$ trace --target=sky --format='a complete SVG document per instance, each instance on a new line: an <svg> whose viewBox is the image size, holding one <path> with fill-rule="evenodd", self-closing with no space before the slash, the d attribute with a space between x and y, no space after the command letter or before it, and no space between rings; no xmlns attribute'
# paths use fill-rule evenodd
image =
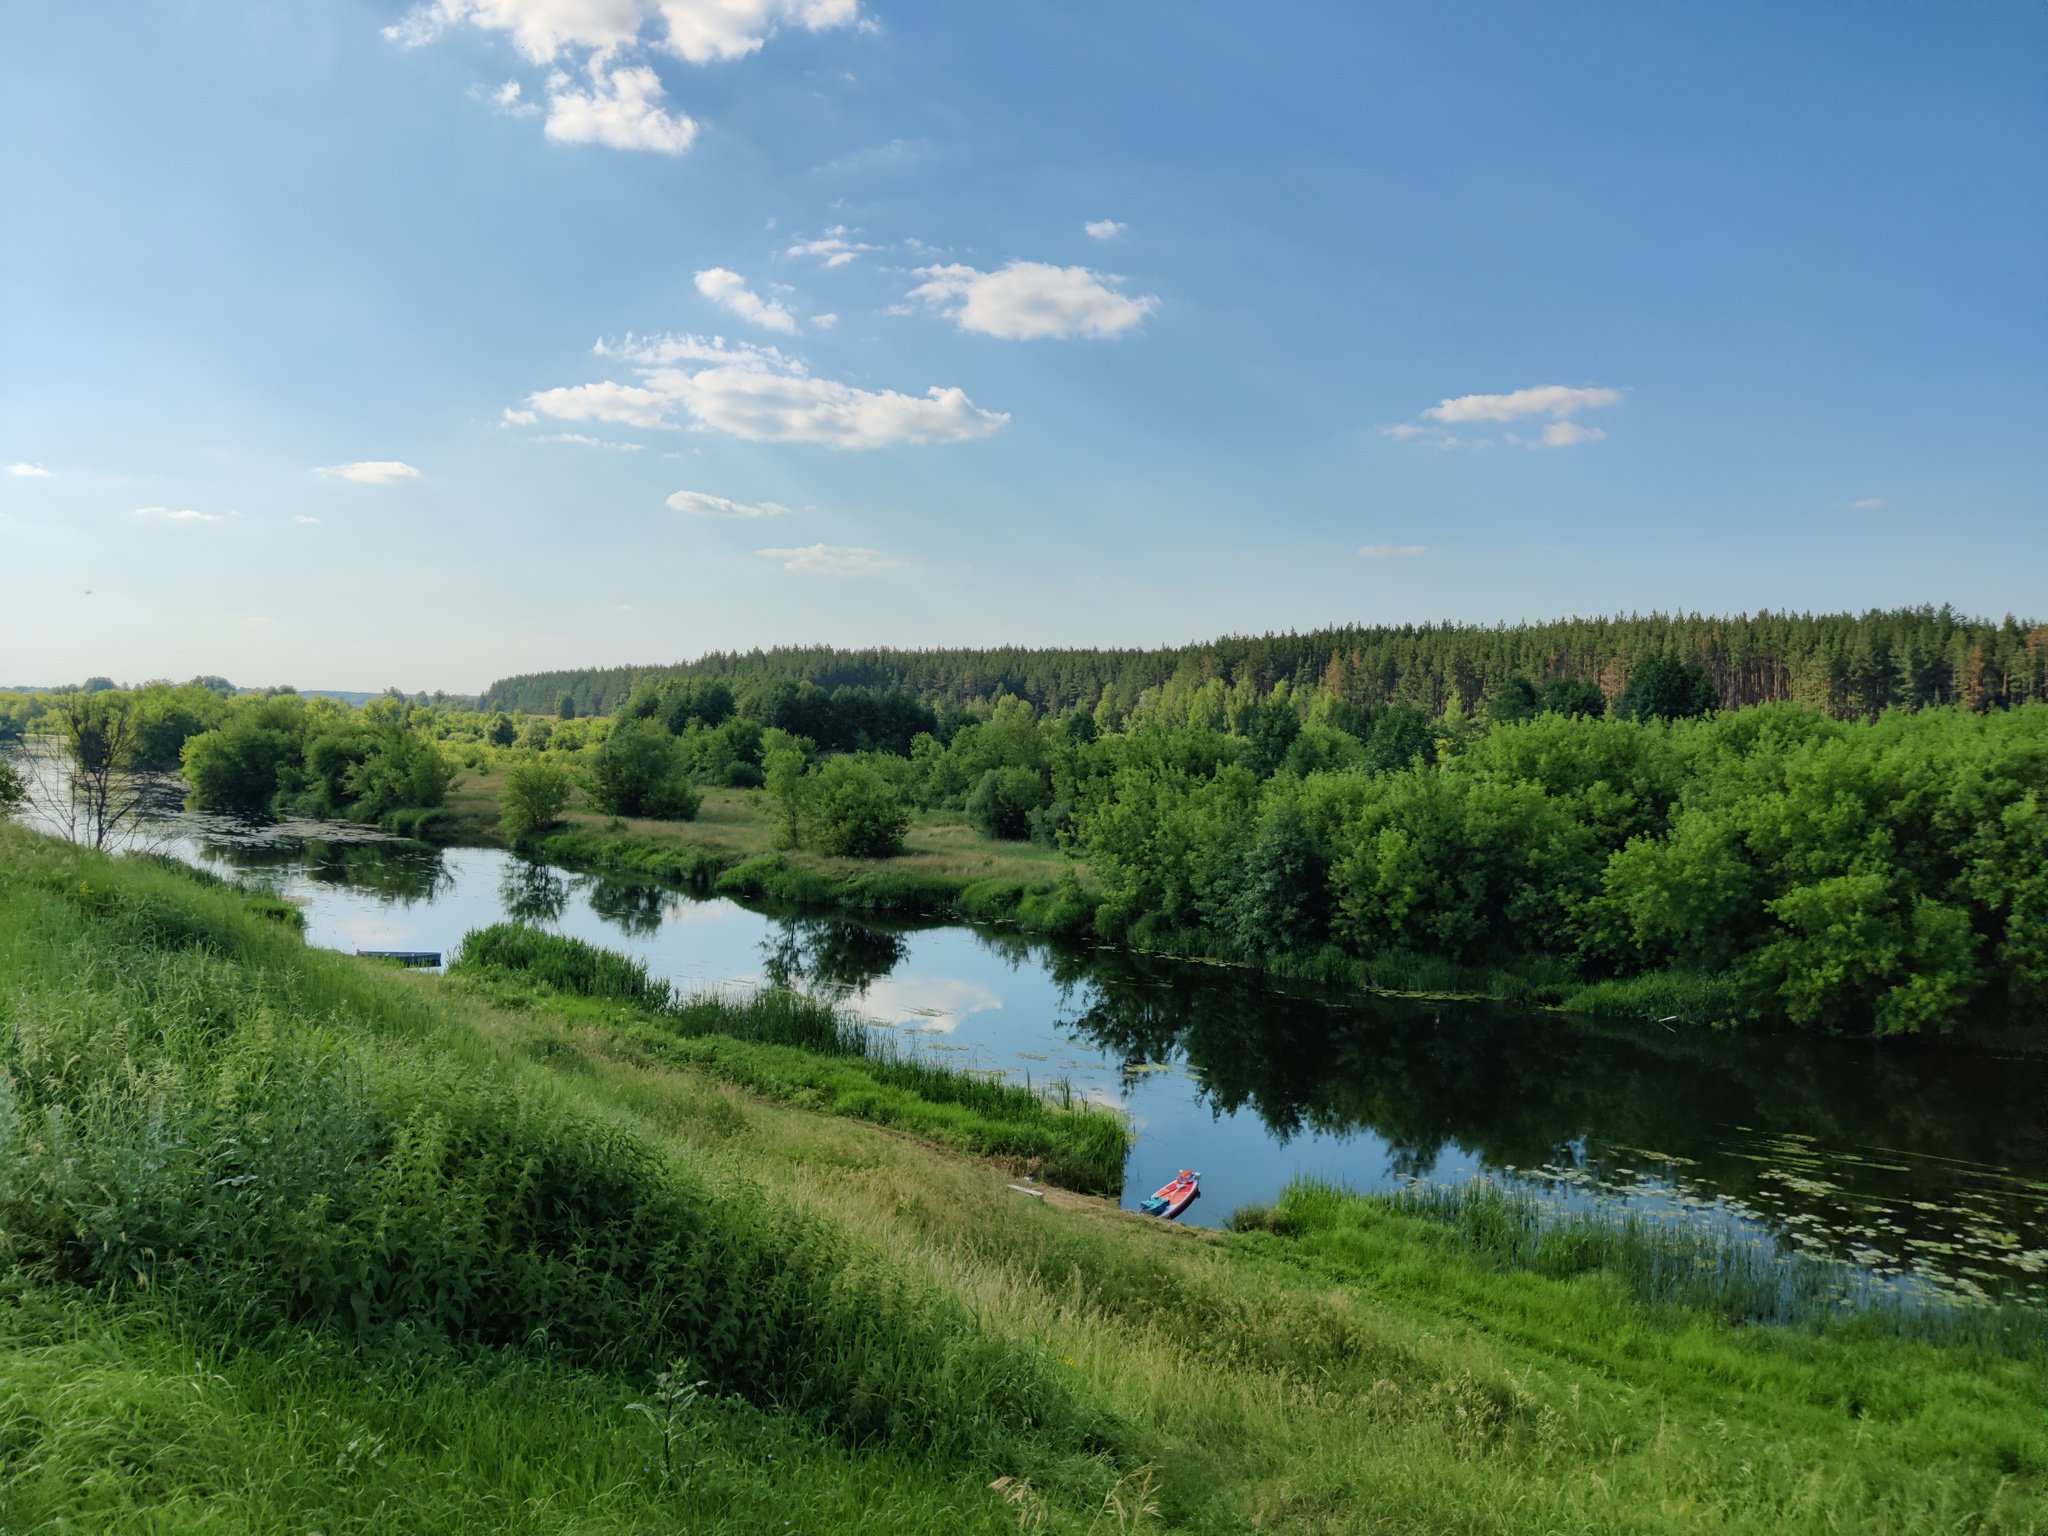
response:
<svg viewBox="0 0 2048 1536"><path fill-rule="evenodd" d="M1858 609L1920 603L2048 618L2047 8L2034 4L1307 3L1291 7L911 0L351 0L135 3L6 7L0 47L0 686L221 674L242 685L476 691L498 676L779 644L1157 644L1343 622L1506 621L1616 612Z"/></svg>

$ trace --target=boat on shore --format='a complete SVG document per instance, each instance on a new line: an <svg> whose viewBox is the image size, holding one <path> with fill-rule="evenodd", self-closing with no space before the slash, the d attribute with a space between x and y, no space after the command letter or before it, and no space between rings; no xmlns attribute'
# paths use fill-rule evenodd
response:
<svg viewBox="0 0 2048 1536"><path fill-rule="evenodd" d="M1183 1168L1175 1178L1141 1203L1139 1209L1146 1214L1172 1220L1181 1215L1200 1195L1200 1173Z"/></svg>

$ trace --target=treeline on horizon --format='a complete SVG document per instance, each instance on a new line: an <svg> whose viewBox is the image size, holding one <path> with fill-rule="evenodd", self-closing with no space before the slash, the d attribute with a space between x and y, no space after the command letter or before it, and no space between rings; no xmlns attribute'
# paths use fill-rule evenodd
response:
<svg viewBox="0 0 2048 1536"><path fill-rule="evenodd" d="M1350 705L1399 704L1437 716L1473 713L1513 678L1590 683L1612 703L1639 661L1670 655L1703 669L1724 709L1791 701L1839 718L1873 717L1886 708L1958 704L1983 711L2048 698L2048 624L2009 616L1997 622L1924 606L1853 614L1635 615L1519 625L1346 626L1149 649L1024 647L905 649L810 646L709 654L683 664L539 671L498 680L482 695L482 708L570 716L614 713L640 684L720 680L738 692L781 683L905 693L942 709L1014 695L1045 711L1134 707L1147 690L1214 679L1265 693L1284 680L1296 691L1313 686Z"/></svg>

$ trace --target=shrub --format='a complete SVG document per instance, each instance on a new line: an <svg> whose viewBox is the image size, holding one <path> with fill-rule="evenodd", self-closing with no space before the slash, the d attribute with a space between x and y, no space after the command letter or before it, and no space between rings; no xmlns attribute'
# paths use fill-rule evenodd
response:
<svg viewBox="0 0 2048 1536"><path fill-rule="evenodd" d="M895 788L878 768L853 758L843 757L831 760L811 778L804 831L806 840L815 851L829 855L868 858L889 857L901 851L910 816Z"/></svg>
<svg viewBox="0 0 2048 1536"><path fill-rule="evenodd" d="M694 819L701 805L701 796L690 780L674 739L658 720L643 718L620 722L596 751L591 772L591 799L597 808L613 816L687 821Z"/></svg>
<svg viewBox="0 0 2048 1536"><path fill-rule="evenodd" d="M515 843L557 825L569 802L573 786L572 775L564 768L552 763L533 761L516 765L508 773L501 802L500 827L508 841Z"/></svg>
<svg viewBox="0 0 2048 1536"><path fill-rule="evenodd" d="M1022 840L1031 834L1033 814L1050 804L1053 794L1044 774L1028 768L1006 767L987 769L968 796L965 808L970 818L986 836L1008 840Z"/></svg>

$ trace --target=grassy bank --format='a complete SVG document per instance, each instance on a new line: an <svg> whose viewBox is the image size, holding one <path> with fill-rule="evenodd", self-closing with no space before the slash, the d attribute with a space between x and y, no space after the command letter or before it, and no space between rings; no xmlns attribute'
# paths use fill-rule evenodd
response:
<svg viewBox="0 0 2048 1536"><path fill-rule="evenodd" d="M2043 1361L1980 1341L1911 1340L1844 1323L1757 1327L1682 1298L1649 1301L1605 1258L1560 1277L1498 1262L1422 1214L1348 1207L1323 1226L1206 1235L1132 1217L1080 1197L1014 1195L1002 1170L863 1123L754 1094L597 1016L630 1004L525 989L505 1007L482 988L314 951L226 889L137 861L108 862L0 827L0 1275L0 1529L11 1531L898 1532L1750 1532L2020 1533L2041 1531ZM651 1016L639 1025L682 1046L705 1043Z"/></svg>
<svg viewBox="0 0 2048 1536"><path fill-rule="evenodd" d="M1015 1170L1069 1189L1114 1197L1121 1192L1128 1137L1122 1118L1052 1083L1037 1091L920 1059L859 1021L815 1000L778 988L735 999L711 995L678 997L667 982L650 977L640 962L576 940L518 924L499 924L467 934L450 969L457 981L480 981L494 1002L517 1005L539 997L554 1003L556 1013L591 1019L654 1060L688 1065L755 1094L882 1125L974 1154L1002 1159Z"/></svg>

